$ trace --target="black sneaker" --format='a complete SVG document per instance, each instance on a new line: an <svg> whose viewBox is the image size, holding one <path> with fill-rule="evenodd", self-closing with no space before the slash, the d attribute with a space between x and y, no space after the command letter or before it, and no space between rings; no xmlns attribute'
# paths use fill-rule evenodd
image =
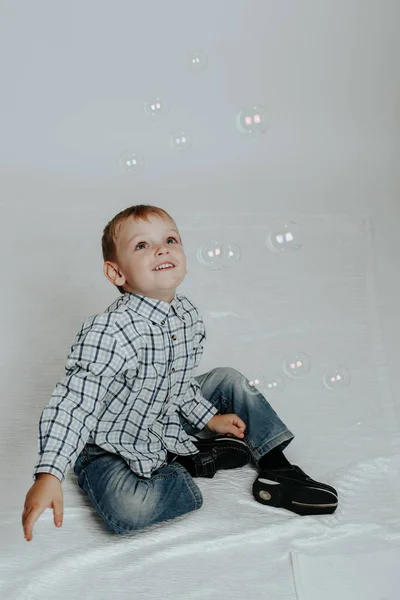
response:
<svg viewBox="0 0 400 600"><path fill-rule="evenodd" d="M177 461L188 469L192 476L201 477L213 478L217 470L221 469L226 470L245 466L249 462L251 455L246 443L242 440L227 436L223 434L219 434L214 437L207 439L197 439L193 442L200 452L197 454L188 456L180 455L176 455L170 462Z"/></svg>
<svg viewBox="0 0 400 600"><path fill-rule="evenodd" d="M283 508L301 515L308 515L331 514L335 511L338 505L338 495L336 489L330 486L313 480L295 464L293 466L261 471L253 484L253 495L258 502L266 505Z"/></svg>

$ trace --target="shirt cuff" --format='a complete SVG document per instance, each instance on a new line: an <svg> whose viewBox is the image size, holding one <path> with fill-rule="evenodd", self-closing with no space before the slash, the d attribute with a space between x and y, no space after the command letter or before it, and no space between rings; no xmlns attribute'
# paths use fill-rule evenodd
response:
<svg viewBox="0 0 400 600"><path fill-rule="evenodd" d="M218 408L214 406L202 395L200 386L196 379L192 379L185 396L192 396L192 398L182 404L180 408L180 412L191 425L198 430L202 430L205 426L218 411Z"/></svg>
<svg viewBox="0 0 400 600"><path fill-rule="evenodd" d="M65 477L65 471L67 470L69 463L69 459L49 452L46 452L41 455L39 463L34 467L33 478L36 482L36 476L40 473L47 473L55 475L62 483Z"/></svg>

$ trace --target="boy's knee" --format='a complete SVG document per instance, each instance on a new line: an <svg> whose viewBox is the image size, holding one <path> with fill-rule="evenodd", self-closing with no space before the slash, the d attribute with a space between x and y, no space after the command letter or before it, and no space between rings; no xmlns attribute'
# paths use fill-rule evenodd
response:
<svg viewBox="0 0 400 600"><path fill-rule="evenodd" d="M217 367L212 370L222 376L236 377L239 376L243 377L240 372L235 369L235 368L227 366L222 366L224 367Z"/></svg>
<svg viewBox="0 0 400 600"><path fill-rule="evenodd" d="M203 498L201 494L197 494L196 505L191 503L185 504L182 502L172 510L165 510L165 504L163 507L160 500L160 506L152 507L148 506L146 509L139 512L127 512L124 514L113 514L113 517L105 519L106 524L111 531L120 535L126 535L152 527L153 525L170 522L201 508L203 504Z"/></svg>
<svg viewBox="0 0 400 600"><path fill-rule="evenodd" d="M203 504L203 498L200 490L192 478L184 477L173 477L166 475L168 470L177 470L180 465L169 465L162 469L165 475L156 477L158 484L162 482L162 486L156 485L154 481L149 480L142 484L134 495L120 496L113 501L112 514L105 518L109 527L117 533L123 534L144 529L155 524L172 520L199 509Z"/></svg>
<svg viewBox="0 0 400 600"><path fill-rule="evenodd" d="M220 375L221 379L223 379L227 378L232 381L240 381L244 379L244 377L242 373L240 373L237 369L227 366L229 367L218 367L214 370Z"/></svg>

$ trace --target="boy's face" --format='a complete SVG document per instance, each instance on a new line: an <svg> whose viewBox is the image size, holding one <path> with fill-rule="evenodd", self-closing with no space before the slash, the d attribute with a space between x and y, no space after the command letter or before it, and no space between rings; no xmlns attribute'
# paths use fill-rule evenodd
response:
<svg viewBox="0 0 400 600"><path fill-rule="evenodd" d="M150 215L149 221L129 219L122 224L119 230L117 238L117 248L118 264L108 261L104 263L104 274L113 284L124 287L126 291L171 303L175 296L176 289L183 280L187 272L186 259L183 249L181 238L174 222L156 215ZM175 267L155 271L155 266L170 261Z"/></svg>

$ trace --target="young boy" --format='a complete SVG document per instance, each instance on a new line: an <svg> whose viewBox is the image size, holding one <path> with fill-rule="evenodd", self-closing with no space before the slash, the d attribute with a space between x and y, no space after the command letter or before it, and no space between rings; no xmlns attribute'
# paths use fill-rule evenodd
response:
<svg viewBox="0 0 400 600"><path fill-rule="evenodd" d="M70 349L66 364L66 376L58 382L49 403L42 413L39 425L39 460L34 469L34 483L26 495L22 519L25 538L30 542L34 524L46 508L52 508L56 525L61 526L63 518L62 482L68 467L73 463L78 484L110 529L119 534L129 533L201 508L203 499L194 477L213 477L218 469L238 468L252 460L259 472L252 489L255 499L262 504L283 508L301 515L333 513L339 503L334 487L311 480L298 466L290 464L282 451L294 437L262 394L246 391L246 378L233 368L218 367L198 377L191 377L200 361L206 336L203 320L197 308L186 296L175 293L187 272L182 240L175 222L163 209L149 205L136 205L119 212L105 227L102 239L105 276L122 294L104 313L89 317L83 324ZM202 431L215 436L195 437Z"/></svg>

